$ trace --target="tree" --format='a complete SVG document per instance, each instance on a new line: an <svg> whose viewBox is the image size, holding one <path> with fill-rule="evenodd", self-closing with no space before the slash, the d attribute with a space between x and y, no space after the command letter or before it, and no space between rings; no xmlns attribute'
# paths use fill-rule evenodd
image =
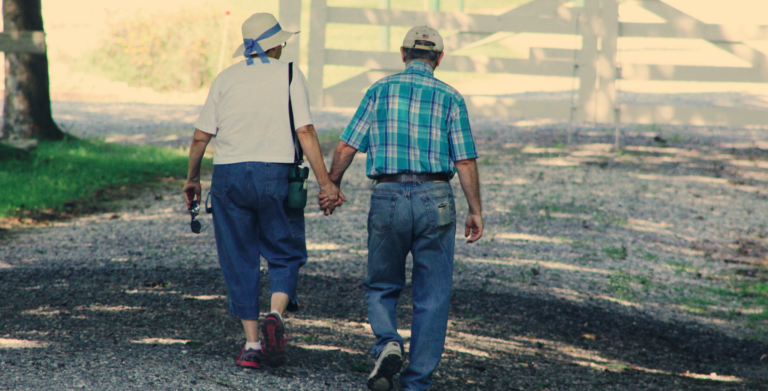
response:
<svg viewBox="0 0 768 391"><path fill-rule="evenodd" d="M19 52L5 52L5 88L2 129L0 127L0 139L29 139L60 140L65 135L52 119L47 54ZM3 0L2 6L4 29L4 33L17 33L37 31L44 31L40 0Z"/></svg>

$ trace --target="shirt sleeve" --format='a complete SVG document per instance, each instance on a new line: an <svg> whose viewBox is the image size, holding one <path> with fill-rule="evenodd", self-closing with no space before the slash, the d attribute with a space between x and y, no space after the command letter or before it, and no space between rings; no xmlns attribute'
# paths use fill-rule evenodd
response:
<svg viewBox="0 0 768 391"><path fill-rule="evenodd" d="M352 119L341 136L341 140L361 152L367 152L369 141L369 132L371 125L371 120L374 102L373 96L374 94L374 88L370 88L365 95Z"/></svg>
<svg viewBox="0 0 768 391"><path fill-rule="evenodd" d="M209 134L216 135L218 130L218 117L217 113L218 93L218 77L212 84L205 103L197 121L194 124L195 128Z"/></svg>
<svg viewBox="0 0 768 391"><path fill-rule="evenodd" d="M313 124L313 121L310 110L308 91L308 84L304 75L295 62L293 63L294 71L294 77L290 87L291 103L294 116L294 124L296 129Z"/></svg>
<svg viewBox="0 0 768 391"><path fill-rule="evenodd" d="M469 159L473 159L478 157L478 155L472 134L465 102L463 97L459 96L454 102L449 119L448 129L448 133L450 152L450 156L453 162Z"/></svg>

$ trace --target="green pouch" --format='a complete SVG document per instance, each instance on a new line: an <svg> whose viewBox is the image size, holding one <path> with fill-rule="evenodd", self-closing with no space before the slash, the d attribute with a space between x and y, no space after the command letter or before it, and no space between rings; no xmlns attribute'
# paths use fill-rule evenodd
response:
<svg viewBox="0 0 768 391"><path fill-rule="evenodd" d="M289 174L289 187L287 201L288 208L293 209L305 209L307 202L307 181L309 173L309 168L296 165L291 168Z"/></svg>

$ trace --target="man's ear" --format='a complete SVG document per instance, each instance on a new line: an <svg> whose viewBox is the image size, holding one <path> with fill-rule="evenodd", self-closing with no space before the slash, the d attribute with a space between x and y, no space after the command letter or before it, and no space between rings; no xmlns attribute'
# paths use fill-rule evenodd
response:
<svg viewBox="0 0 768 391"><path fill-rule="evenodd" d="M440 65L440 63L444 55L444 52L440 52L440 53L437 60L436 59L435 68Z"/></svg>
<svg viewBox="0 0 768 391"><path fill-rule="evenodd" d="M403 47L400 48L400 49L402 61L405 62L405 52Z"/></svg>

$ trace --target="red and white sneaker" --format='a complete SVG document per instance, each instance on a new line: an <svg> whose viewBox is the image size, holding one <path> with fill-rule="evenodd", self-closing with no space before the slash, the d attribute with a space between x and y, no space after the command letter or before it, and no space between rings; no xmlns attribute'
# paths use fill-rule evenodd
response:
<svg viewBox="0 0 768 391"><path fill-rule="evenodd" d="M267 365L275 367L283 365L286 361L285 344L287 339L283 322L278 315L274 313L270 313L266 317L262 324L262 356L263 360Z"/></svg>
<svg viewBox="0 0 768 391"><path fill-rule="evenodd" d="M260 365L263 360L263 355L261 350L251 349L247 349L243 348L237 357L235 361L236 365L248 368L259 369Z"/></svg>

